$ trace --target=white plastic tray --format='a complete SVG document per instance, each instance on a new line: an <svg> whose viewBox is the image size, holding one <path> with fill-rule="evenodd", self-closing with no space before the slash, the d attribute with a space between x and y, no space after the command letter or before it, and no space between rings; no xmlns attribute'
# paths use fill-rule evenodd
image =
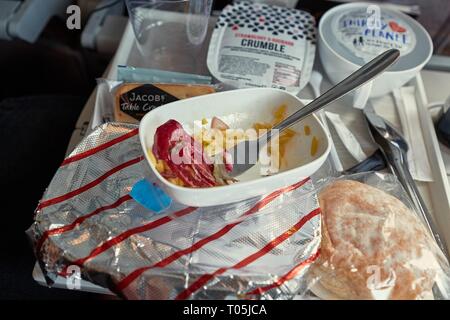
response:
<svg viewBox="0 0 450 320"><path fill-rule="evenodd" d="M450 244L450 187L438 141L435 132L430 113L427 108L428 102L421 76L420 75L407 84L415 87L416 98L423 135L426 142L427 153L432 169L434 182L419 182L418 186L430 210L433 214L437 224L444 234L446 242ZM371 138L362 113L358 110L351 108L351 97L344 97L326 109L340 115L347 126L356 136L366 154L370 155L377 148ZM111 64L112 68L108 74L108 79L116 79L117 65L124 65L145 66L148 62L143 61L135 44L132 28L129 24L124 33L121 43ZM331 134L334 140L339 156L344 168L348 168L357 163L350 155L340 141L335 138L335 132L331 128ZM381 114L399 127L399 121L395 109L394 101L392 98L392 105L386 105ZM108 290L84 281L81 281L81 290L90 292L110 294ZM46 285L40 267L36 264L33 274L34 279L40 284ZM299 95L301 99L309 99L313 98L311 89L307 86ZM96 110L91 121L92 126L98 125L102 120L101 114ZM66 280L59 277L54 286L58 288L66 288ZM322 88L323 92L332 85L325 79ZM321 66L316 64L315 69L321 71Z"/></svg>
<svg viewBox="0 0 450 320"><path fill-rule="evenodd" d="M447 175L445 165L430 112L426 107L429 105L421 75L419 74L414 81L416 89L416 100L426 148L431 166L434 181L426 183L419 183L420 190L427 198L427 202L430 206L435 219L438 226L443 233L447 244L450 244L450 192L449 179ZM450 251L450 247L446 249Z"/></svg>

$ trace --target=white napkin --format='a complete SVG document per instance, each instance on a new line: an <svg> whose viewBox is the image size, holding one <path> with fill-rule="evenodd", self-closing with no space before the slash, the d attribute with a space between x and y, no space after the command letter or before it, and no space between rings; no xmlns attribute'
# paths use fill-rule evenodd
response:
<svg viewBox="0 0 450 320"><path fill-rule="evenodd" d="M409 150L407 155L410 171L413 178L418 181L433 181L433 178L431 168L428 157L419 117L415 96L415 87L411 86L408 86L393 90L393 95L399 116L403 134L409 145Z"/></svg>
<svg viewBox="0 0 450 320"><path fill-rule="evenodd" d="M367 157L367 156L362 149L360 144L356 138L353 134L347 127L344 123L339 114L329 112L325 112L325 114L330 121L333 125L339 137L343 143L347 150L354 158L356 161L360 162L364 161Z"/></svg>

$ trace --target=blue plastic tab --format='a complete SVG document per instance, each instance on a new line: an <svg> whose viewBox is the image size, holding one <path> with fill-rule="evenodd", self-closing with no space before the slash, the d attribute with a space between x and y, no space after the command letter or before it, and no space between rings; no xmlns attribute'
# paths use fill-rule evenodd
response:
<svg viewBox="0 0 450 320"><path fill-rule="evenodd" d="M160 213L169 207L173 200L161 189L157 186L149 182L145 179L138 182L134 185L130 194L133 199L146 208L155 212Z"/></svg>

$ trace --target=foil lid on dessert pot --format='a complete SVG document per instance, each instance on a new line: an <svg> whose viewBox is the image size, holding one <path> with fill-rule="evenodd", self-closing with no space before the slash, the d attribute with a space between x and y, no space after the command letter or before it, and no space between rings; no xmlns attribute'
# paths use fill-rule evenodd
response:
<svg viewBox="0 0 450 320"><path fill-rule="evenodd" d="M316 37L315 19L311 14L298 10L260 4L254 4L247 2L240 2L226 7L220 15L212 35L208 53L207 64L212 75L220 81L237 88L260 87L272 87L286 90L292 93L297 93L308 83L314 60Z"/></svg>
<svg viewBox="0 0 450 320"><path fill-rule="evenodd" d="M396 49L400 50L401 55L404 56L412 52L417 44L415 33L409 24L398 15L383 10L376 6L364 6L336 14L332 21L332 28L333 35L339 44L341 45L351 54L366 61L373 59L376 56L389 49Z"/></svg>

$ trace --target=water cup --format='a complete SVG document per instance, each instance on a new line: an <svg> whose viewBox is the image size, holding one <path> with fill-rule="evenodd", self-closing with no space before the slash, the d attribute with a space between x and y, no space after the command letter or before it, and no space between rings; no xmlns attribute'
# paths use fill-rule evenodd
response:
<svg viewBox="0 0 450 320"><path fill-rule="evenodd" d="M191 73L200 73L201 66L205 64L201 57L204 56L206 39L209 26L209 19L213 0L126 0L128 11L139 51L143 58L147 62L146 67L150 67L167 70Z"/></svg>

